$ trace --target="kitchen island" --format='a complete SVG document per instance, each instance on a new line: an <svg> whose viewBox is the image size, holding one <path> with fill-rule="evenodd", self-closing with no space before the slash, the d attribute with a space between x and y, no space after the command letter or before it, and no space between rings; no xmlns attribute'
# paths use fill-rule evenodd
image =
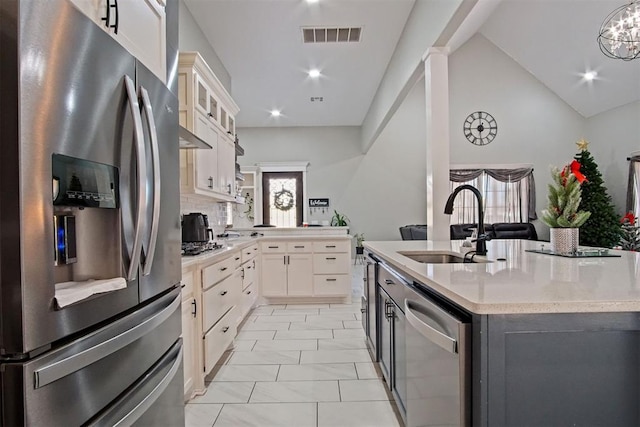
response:
<svg viewBox="0 0 640 427"><path fill-rule="evenodd" d="M365 249L380 260L378 279L380 294L385 295L380 272L390 271L398 275L400 283L439 303L447 312L460 313L470 326L470 340L466 356L470 368L460 400L468 400L469 421L475 426L640 425L638 402L640 393L640 255L633 252L610 251L615 257L568 258L525 252L532 249L549 249L549 243L517 240L489 241L487 257L476 257L477 263L437 264L416 262L406 254L431 252L459 254L460 242L403 241L381 242L365 242ZM405 398L404 407L417 397L424 406L429 404L430 381L438 381L438 377L411 378L412 356L396 348L394 362L397 369L393 383L399 390L393 395ZM396 297L396 310L410 311ZM388 316L386 312L378 317L380 326ZM412 344L407 336L406 348L408 353ZM408 426L414 420L408 410ZM380 350L381 362L385 349ZM408 314L398 312L399 318Z"/></svg>

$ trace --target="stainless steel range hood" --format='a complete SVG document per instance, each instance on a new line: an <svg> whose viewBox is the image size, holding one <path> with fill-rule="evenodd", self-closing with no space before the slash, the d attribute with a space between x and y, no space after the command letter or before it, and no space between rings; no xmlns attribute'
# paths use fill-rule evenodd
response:
<svg viewBox="0 0 640 427"><path fill-rule="evenodd" d="M179 128L179 149L212 149L213 147L208 144L203 140L181 125Z"/></svg>

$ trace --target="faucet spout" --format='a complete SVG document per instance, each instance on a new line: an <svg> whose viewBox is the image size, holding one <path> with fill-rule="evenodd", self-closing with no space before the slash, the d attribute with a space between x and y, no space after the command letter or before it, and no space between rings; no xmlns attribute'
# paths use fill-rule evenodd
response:
<svg viewBox="0 0 640 427"><path fill-rule="evenodd" d="M444 213L450 215L453 213L453 204L456 197L462 190L469 190L477 197L478 211L478 238L476 244L476 255L486 255L487 252L486 247L486 240L484 223L483 204L482 195L478 189L468 184L464 184L455 188L448 198L444 209Z"/></svg>

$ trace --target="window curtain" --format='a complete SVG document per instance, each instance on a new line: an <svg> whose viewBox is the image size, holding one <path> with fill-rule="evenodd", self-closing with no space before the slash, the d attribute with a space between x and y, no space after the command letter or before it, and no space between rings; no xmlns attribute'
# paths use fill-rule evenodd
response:
<svg viewBox="0 0 640 427"><path fill-rule="evenodd" d="M537 215L535 210L536 204L535 180L533 174L533 168L519 168L515 169L462 169L450 170L450 181L457 183L467 182L479 178L481 175L485 174L497 181L509 184L521 182L526 179L526 192L528 195L527 206L527 210L526 214L529 221L537 219ZM516 197L510 197L513 203L520 203L520 194ZM519 185L514 188L520 188Z"/></svg>
<svg viewBox="0 0 640 427"><path fill-rule="evenodd" d="M640 199L639 195L640 185L640 155L636 155L629 158L629 171L627 193L626 212L633 212L637 218L640 213Z"/></svg>

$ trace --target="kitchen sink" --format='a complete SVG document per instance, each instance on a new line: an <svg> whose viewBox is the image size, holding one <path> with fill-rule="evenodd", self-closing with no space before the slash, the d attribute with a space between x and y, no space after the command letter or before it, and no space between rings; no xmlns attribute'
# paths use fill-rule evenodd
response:
<svg viewBox="0 0 640 427"><path fill-rule="evenodd" d="M466 262L463 254L452 253L448 252L428 251L402 251L398 253L420 263L435 264L464 263L486 263L491 261L481 258L468 256Z"/></svg>

